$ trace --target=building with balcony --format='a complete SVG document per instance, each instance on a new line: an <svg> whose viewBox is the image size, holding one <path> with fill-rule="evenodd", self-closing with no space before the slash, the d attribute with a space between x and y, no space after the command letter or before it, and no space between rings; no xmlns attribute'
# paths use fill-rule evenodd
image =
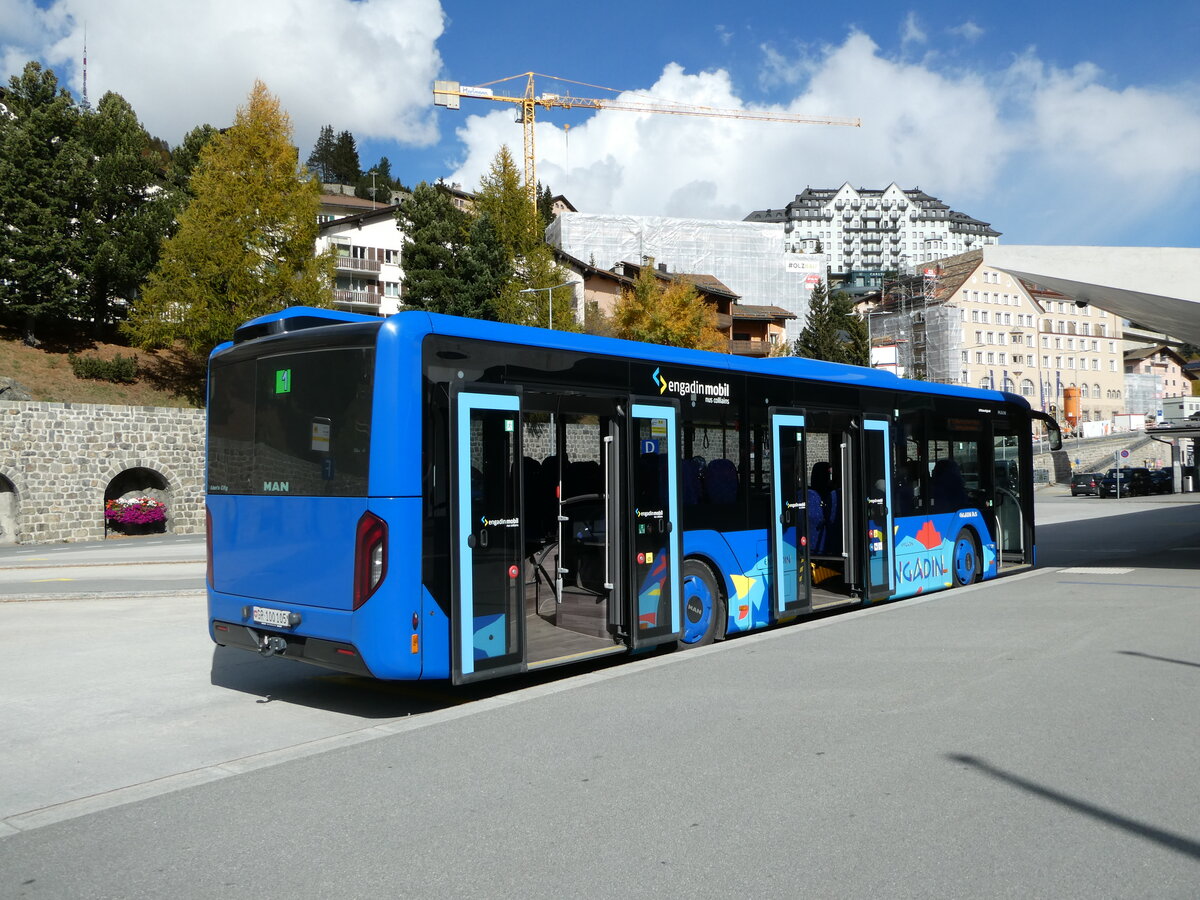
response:
<svg viewBox="0 0 1200 900"><path fill-rule="evenodd" d="M321 223L316 244L317 252L333 249L335 270L334 295L335 307L354 312L387 316L399 311L401 301L403 273L401 260L404 240L404 235L396 218L397 204L360 212Z"/></svg>
<svg viewBox="0 0 1200 900"><path fill-rule="evenodd" d="M728 352L737 355L760 357L768 356L787 340L787 324L794 319L794 314L780 307L742 304L739 296L713 275L670 272L666 263L657 263L652 258L643 263L620 261L610 269L602 269L560 251L555 251L556 262L575 277L575 313L579 322L584 320L583 305L591 305L606 316L611 316L617 302L624 292L633 290L635 282L645 267L650 266L655 276L665 284L681 281L691 285L702 300L716 311L715 325L728 342Z"/></svg>
<svg viewBox="0 0 1200 900"><path fill-rule="evenodd" d="M945 203L917 188L902 189L895 182L882 189L853 188L848 182L837 188L807 188L782 208L751 211L744 222L781 224L786 252L823 255L826 267L852 287L868 277L860 274L910 270L923 264L997 243L1001 234L986 223L949 208Z"/></svg>
<svg viewBox="0 0 1200 900"><path fill-rule="evenodd" d="M740 301L752 306L779 307L784 313L785 340L794 341L803 327L812 288L826 279L821 257L785 251L783 230L774 224L731 221L581 213L565 210L559 213L546 230L546 241L554 248L577 261L588 260L587 267L603 271L629 260L641 261L650 258L669 261L672 268L686 272L703 272L720 281Z"/></svg>

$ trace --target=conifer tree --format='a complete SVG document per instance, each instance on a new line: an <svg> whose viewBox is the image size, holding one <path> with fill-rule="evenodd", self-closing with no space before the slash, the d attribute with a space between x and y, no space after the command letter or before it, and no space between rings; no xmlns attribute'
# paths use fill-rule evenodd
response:
<svg viewBox="0 0 1200 900"><path fill-rule="evenodd" d="M866 332L864 321L854 313L851 301L842 293L828 294L826 286L822 283L815 286L810 296L809 309L804 329L795 344L795 354L806 358L859 365L867 365Z"/></svg>
<svg viewBox="0 0 1200 900"><path fill-rule="evenodd" d="M403 255L405 276L404 297L407 306L434 312L451 313L455 311L465 291L461 268L464 251L471 225L468 216L454 205L448 194L437 186L422 182L415 187L412 196L397 210L396 217L405 236Z"/></svg>
<svg viewBox="0 0 1200 900"><path fill-rule="evenodd" d="M19 76L13 76L3 96L4 113L0 114L0 316L22 329L27 344L38 345L37 332L44 327L67 326L82 314L78 293L79 217L85 186L85 153L79 135L79 113L69 92L60 88L53 72L31 61Z"/></svg>
<svg viewBox="0 0 1200 900"><path fill-rule="evenodd" d="M203 149L190 183L195 198L180 216L178 230L164 245L161 257L128 321L127 332L143 348L166 347L179 340L194 354L207 354L213 346L232 337L235 328L248 319L294 305L327 306L331 305L332 256L314 254L321 185L297 167L297 152L291 142L291 119L262 82L256 82L245 106L238 109L233 127L213 138Z"/></svg>
<svg viewBox="0 0 1200 900"><path fill-rule="evenodd" d="M341 131L334 142L330 160L330 175L333 181L340 184L353 185L357 183L361 176L361 166L354 136L348 131Z"/></svg>
<svg viewBox="0 0 1200 900"><path fill-rule="evenodd" d="M192 173L199 161L201 151L208 142L220 132L210 124L202 124L191 129L184 137L182 142L171 151L169 175L171 184L177 195L182 196L184 205L191 197L190 181Z"/></svg>
<svg viewBox="0 0 1200 900"><path fill-rule="evenodd" d="M533 206L508 146L501 146L486 175L481 178L475 202L476 212L490 217L498 239L505 252L512 275L494 304L500 321L531 325L550 325L550 306L541 290L522 294L525 289L552 288L569 280L569 273L555 264L552 251L545 243L540 216ZM553 325L560 330L577 329L572 292L568 287L550 291L553 307Z"/></svg>
<svg viewBox="0 0 1200 900"><path fill-rule="evenodd" d="M475 202L477 213L490 215L498 236L507 253L519 270L522 261L542 240L536 212L530 204L529 195L522 183L521 175L507 146L501 146L487 173L481 178Z"/></svg>
<svg viewBox="0 0 1200 900"><path fill-rule="evenodd" d="M306 163L309 170L317 175L321 182L330 183L334 182L333 167L335 140L332 125L327 123L320 130L319 135Z"/></svg>
<svg viewBox="0 0 1200 900"><path fill-rule="evenodd" d="M109 92L101 98L95 112L83 115L83 136L89 152L87 171L90 182L79 221L82 235L80 261L81 288L89 300L93 334L100 334L109 322L111 300L134 301L141 285L158 258L159 247L171 224L173 211L170 193L161 189L160 160L131 106L120 95Z"/></svg>

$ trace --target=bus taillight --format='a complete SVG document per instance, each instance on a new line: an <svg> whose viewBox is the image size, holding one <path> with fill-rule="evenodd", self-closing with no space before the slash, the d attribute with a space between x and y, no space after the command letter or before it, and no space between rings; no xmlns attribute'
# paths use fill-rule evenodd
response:
<svg viewBox="0 0 1200 900"><path fill-rule="evenodd" d="M373 593L385 577L387 569L387 555L386 548L387 528L383 520L368 511L359 519L356 532L353 609L358 609Z"/></svg>

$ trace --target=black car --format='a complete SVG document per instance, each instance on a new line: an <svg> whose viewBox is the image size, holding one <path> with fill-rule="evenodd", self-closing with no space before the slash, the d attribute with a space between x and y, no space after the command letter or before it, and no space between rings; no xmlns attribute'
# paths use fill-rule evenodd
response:
<svg viewBox="0 0 1200 900"><path fill-rule="evenodd" d="M1097 472L1089 472L1085 473L1073 473L1071 479L1071 496L1086 495L1097 495L1099 491L1099 486L1102 479L1102 474Z"/></svg>
<svg viewBox="0 0 1200 900"><path fill-rule="evenodd" d="M1150 477L1152 485L1152 493L1173 493L1174 489L1174 477L1171 469L1159 469L1150 471Z"/></svg>
<svg viewBox="0 0 1200 900"><path fill-rule="evenodd" d="M1099 485L1099 496L1103 498L1117 496L1146 496L1152 492L1153 486L1149 468L1140 467L1122 467L1119 471L1119 479L1117 469L1108 470Z"/></svg>

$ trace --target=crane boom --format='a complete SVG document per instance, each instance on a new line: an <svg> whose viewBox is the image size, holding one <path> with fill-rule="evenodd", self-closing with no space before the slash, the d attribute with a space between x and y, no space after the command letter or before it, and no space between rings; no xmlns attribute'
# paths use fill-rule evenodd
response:
<svg viewBox="0 0 1200 900"><path fill-rule="evenodd" d="M862 122L859 118L817 116L739 109L728 109L647 99L633 100L586 97L551 93L535 94L534 72L529 72L490 83L494 84L523 77L527 81L524 95L509 95L497 93L487 85L469 86L453 81L435 81L433 88L435 105L456 109L460 108L460 98L467 98L509 103L519 107L518 120L524 127L524 156L526 188L536 204L536 186L534 152L535 144L534 126L537 106L544 108L614 110L711 118L723 118L754 121L860 127Z"/></svg>

